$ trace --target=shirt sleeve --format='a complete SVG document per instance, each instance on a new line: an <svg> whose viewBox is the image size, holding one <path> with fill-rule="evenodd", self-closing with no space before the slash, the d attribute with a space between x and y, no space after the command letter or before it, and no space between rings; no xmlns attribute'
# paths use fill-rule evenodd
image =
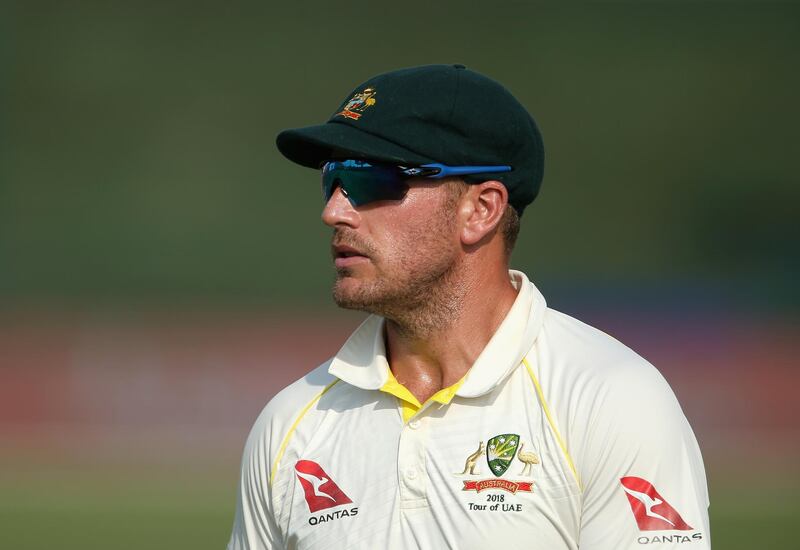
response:
<svg viewBox="0 0 800 550"><path fill-rule="evenodd" d="M582 550L640 549L642 545L659 550L690 547L694 550L710 549L707 485L702 457L694 434L670 387L658 371L642 359L613 371L591 397L585 396L588 420L581 444L582 451L577 464L583 487L583 505L579 545Z"/></svg>
<svg viewBox="0 0 800 550"><path fill-rule="evenodd" d="M240 481L238 486L235 516L232 533L227 550L284 550L284 544L274 514L271 487L269 483L270 471L269 459L270 455L269 416L266 410L256 422L245 445L241 467Z"/></svg>

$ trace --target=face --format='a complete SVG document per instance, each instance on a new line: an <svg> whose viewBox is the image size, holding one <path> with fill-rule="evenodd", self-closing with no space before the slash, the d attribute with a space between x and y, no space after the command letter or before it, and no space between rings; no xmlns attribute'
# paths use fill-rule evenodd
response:
<svg viewBox="0 0 800 550"><path fill-rule="evenodd" d="M404 199L397 201L381 201L354 208L338 188L327 203L322 215L323 222L333 228L332 250L336 271L336 280L333 291L334 300L340 307L363 310L393 318L407 311L421 308L447 286L459 258L460 246L456 218L458 196L446 183L415 180Z"/></svg>

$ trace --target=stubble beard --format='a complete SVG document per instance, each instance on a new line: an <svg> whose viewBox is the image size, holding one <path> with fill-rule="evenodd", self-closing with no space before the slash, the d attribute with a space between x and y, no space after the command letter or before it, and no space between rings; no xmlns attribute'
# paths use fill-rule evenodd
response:
<svg viewBox="0 0 800 550"><path fill-rule="evenodd" d="M347 309L360 310L382 316L394 322L399 332L407 336L417 338L426 338L433 333L444 329L457 319L460 312L463 297L458 282L456 261L443 266L438 262L423 271L408 271L402 279L364 281L356 288L344 293L341 282L348 274L346 269L338 272L333 294L337 306Z"/></svg>
<svg viewBox="0 0 800 550"><path fill-rule="evenodd" d="M381 264L375 265L376 276L369 280L360 280L346 287L344 280L353 277L355 271L348 268L337 269L337 278L333 290L333 297L338 306L347 309L360 310L382 316L393 322L400 333L412 338L425 338L446 328L459 317L466 288L461 279L460 261L457 254L446 240L450 227L436 227L422 228L405 240L404 252L398 255L387 270L380 269Z"/></svg>

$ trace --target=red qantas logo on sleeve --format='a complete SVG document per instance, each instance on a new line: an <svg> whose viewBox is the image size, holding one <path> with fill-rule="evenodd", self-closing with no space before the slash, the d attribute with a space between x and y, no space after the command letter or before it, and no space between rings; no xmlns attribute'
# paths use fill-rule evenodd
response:
<svg viewBox="0 0 800 550"><path fill-rule="evenodd" d="M321 467L315 462L308 460L299 460L295 466L296 475L303 488L307 504L311 513L352 502Z"/></svg>
<svg viewBox="0 0 800 550"><path fill-rule="evenodd" d="M642 478L634 477L622 477L621 482L638 525L640 531L663 530L693 530L683 519L679 514L656 490L652 484Z"/></svg>

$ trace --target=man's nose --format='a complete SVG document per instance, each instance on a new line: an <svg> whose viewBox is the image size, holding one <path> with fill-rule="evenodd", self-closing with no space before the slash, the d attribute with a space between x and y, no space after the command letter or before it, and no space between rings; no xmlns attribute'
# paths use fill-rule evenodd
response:
<svg viewBox="0 0 800 550"><path fill-rule="evenodd" d="M360 216L347 198L342 190L340 185L334 191L324 208L322 214L322 221L327 225L331 227L335 227L339 225L346 225L354 228L358 226L360 220Z"/></svg>

